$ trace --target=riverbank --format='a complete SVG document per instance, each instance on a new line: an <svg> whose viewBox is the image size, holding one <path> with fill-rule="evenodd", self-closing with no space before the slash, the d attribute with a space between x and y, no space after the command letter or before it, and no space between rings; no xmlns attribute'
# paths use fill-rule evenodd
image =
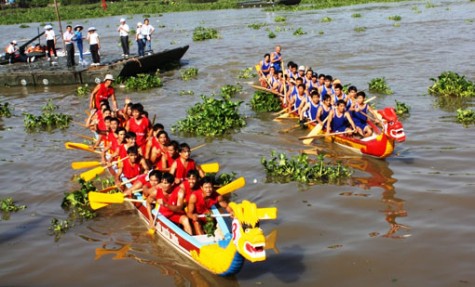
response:
<svg viewBox="0 0 475 287"><path fill-rule="evenodd" d="M60 7L60 12L62 20L66 20L96 18L120 15L126 15L143 14L145 18L153 15L170 12L196 11L207 10L232 9L239 7L238 3L242 1L230 0L217 0L219 1L204 3L196 3L172 1L159 1L155 2L145 1L123 2L109 2L107 10L102 9L99 2L95 4L85 5L73 5ZM53 7L44 7L42 8L35 8L23 9L19 8L2 10L0 12L0 24L5 25L30 23L34 22L45 23L56 22L57 18ZM329 0L323 2L319 0L303 0L299 6L293 6L277 5L273 7L267 7L268 10L312 10L371 3L401 2L405 0Z"/></svg>

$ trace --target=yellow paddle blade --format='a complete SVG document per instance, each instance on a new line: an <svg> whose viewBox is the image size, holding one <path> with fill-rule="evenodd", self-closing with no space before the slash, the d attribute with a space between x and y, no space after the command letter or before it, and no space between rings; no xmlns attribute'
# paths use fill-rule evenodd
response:
<svg viewBox="0 0 475 287"><path fill-rule="evenodd" d="M88 198L90 202L100 203L102 204L115 203L120 204L124 202L125 200L124 194L121 193L107 194L96 192L89 192L88 194Z"/></svg>
<svg viewBox="0 0 475 287"><path fill-rule="evenodd" d="M261 65L260 64L256 64L255 67L255 68L257 72L261 71Z"/></svg>
<svg viewBox="0 0 475 287"><path fill-rule="evenodd" d="M270 207L268 208L258 208L257 211L257 215L260 221L261 220L265 220L276 219L277 217L277 208L275 207Z"/></svg>
<svg viewBox="0 0 475 287"><path fill-rule="evenodd" d="M216 190L220 195L224 195L225 194L230 193L238 189L243 187L245 185L245 181L244 177L240 177L232 182Z"/></svg>
<svg viewBox="0 0 475 287"><path fill-rule="evenodd" d="M83 162L72 162L71 166L73 170L74 169L78 169L91 168L96 167L101 165L101 162L97 161L85 161Z"/></svg>
<svg viewBox="0 0 475 287"><path fill-rule="evenodd" d="M215 162L214 163L210 163L202 164L200 166L202 170L206 173L215 173L219 172L219 163Z"/></svg>
<svg viewBox="0 0 475 287"><path fill-rule="evenodd" d="M91 202L90 200L89 204L90 202L90 207L94 210L95 210L99 209L108 205L108 204L97 202Z"/></svg>
<svg viewBox="0 0 475 287"><path fill-rule="evenodd" d="M97 191L97 192L101 193L105 193L116 189L119 188L115 185L113 186L111 186L101 190Z"/></svg>
<svg viewBox="0 0 475 287"><path fill-rule="evenodd" d="M93 149L89 146L86 144L78 143L66 142L65 145L66 149L77 149L87 151L89 152L100 153L100 152Z"/></svg>
<svg viewBox="0 0 475 287"><path fill-rule="evenodd" d="M97 167L88 171L84 172L80 174L80 177L86 181L89 181L93 179L97 176L102 174L105 170L107 168L100 166L98 167Z"/></svg>
<svg viewBox="0 0 475 287"><path fill-rule="evenodd" d="M321 131L323 127L324 126L320 123L318 123L309 133L307 136L307 137L314 136L318 135ZM305 139L301 142L303 142L303 144L307 145L311 144L314 139L312 138L308 138L310 139Z"/></svg>

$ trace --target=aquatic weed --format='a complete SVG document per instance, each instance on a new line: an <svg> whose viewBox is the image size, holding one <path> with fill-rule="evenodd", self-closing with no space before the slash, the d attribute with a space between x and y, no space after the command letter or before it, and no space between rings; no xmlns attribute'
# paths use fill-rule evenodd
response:
<svg viewBox="0 0 475 287"><path fill-rule="evenodd" d="M118 79L119 82L125 84L125 89L128 91L140 91L161 87L163 86L161 78L156 74L155 75L147 74L138 74L135 76L129 77L125 79Z"/></svg>
<svg viewBox="0 0 475 287"><path fill-rule="evenodd" d="M0 199L0 211L2 214L1 220L9 220L10 218L10 214L13 212L19 212L17 211L23 210L27 208L26 205L16 205L12 197L8 197L6 198Z"/></svg>
<svg viewBox="0 0 475 287"><path fill-rule="evenodd" d="M239 72L238 77L240 79L249 79L254 78L258 75L254 72L254 68L252 67L247 67L249 68L245 68Z"/></svg>
<svg viewBox="0 0 475 287"><path fill-rule="evenodd" d="M354 28L354 31L358 33L365 32L367 28L363 26L358 26Z"/></svg>
<svg viewBox="0 0 475 287"><path fill-rule="evenodd" d="M391 90L386 82L386 79L383 77L379 78L374 78L368 83L369 87L369 91L386 95L390 95L393 94L393 91Z"/></svg>
<svg viewBox="0 0 475 287"><path fill-rule="evenodd" d="M231 98L238 94L239 93L243 90L243 88L241 84L237 83L236 85L232 85L228 84L222 87L221 90L222 95L224 95Z"/></svg>
<svg viewBox="0 0 475 287"><path fill-rule="evenodd" d="M388 19L394 21L401 21L402 17L398 15L392 15L394 16L389 16Z"/></svg>
<svg viewBox="0 0 475 287"><path fill-rule="evenodd" d="M6 117L8 118L12 116L12 108L11 110L8 102L6 102L3 104L0 103L0 118L2 117Z"/></svg>
<svg viewBox="0 0 475 287"><path fill-rule="evenodd" d="M307 34L307 32L303 31L303 30L300 26L298 29L293 32L294 37L295 36L299 36Z"/></svg>
<svg viewBox="0 0 475 287"><path fill-rule="evenodd" d="M276 38L276 34L274 32L270 31L268 34L268 37L271 39Z"/></svg>
<svg viewBox="0 0 475 287"><path fill-rule="evenodd" d="M323 18L322 18L321 22L324 23L328 23L332 21L332 18L331 18L327 16Z"/></svg>
<svg viewBox="0 0 475 287"><path fill-rule="evenodd" d="M359 13L355 13L350 16L353 18L360 18L363 16Z"/></svg>
<svg viewBox="0 0 475 287"><path fill-rule="evenodd" d="M287 20L285 16L279 16L281 15L277 16L274 18L274 21L277 23L287 22L285 21Z"/></svg>
<svg viewBox="0 0 475 287"><path fill-rule="evenodd" d="M201 26L199 26L194 29L192 38L194 42L195 41L202 41L210 39L217 39L220 37L217 29L210 28L206 28Z"/></svg>
<svg viewBox="0 0 475 287"><path fill-rule="evenodd" d="M69 125L72 120L72 116L56 112L59 107L53 103L51 99L42 107L42 114L38 116L28 113L24 112L24 124L27 131L32 132L36 132L42 130L46 130L50 131L57 128L61 129L65 129L69 127Z"/></svg>
<svg viewBox="0 0 475 287"><path fill-rule="evenodd" d="M314 159L310 159L307 154L301 154L295 155L289 158L286 154L272 151L269 159L262 157L261 162L266 172L268 182L273 182L284 183L294 181L308 184L327 183L339 183L342 179L346 179L352 174L352 170L343 166L339 163L332 165L324 162L324 155L319 155Z"/></svg>
<svg viewBox="0 0 475 287"><path fill-rule="evenodd" d="M464 124L464 125L473 124L475 123L475 111L474 111L470 109L457 109L457 122Z"/></svg>
<svg viewBox="0 0 475 287"><path fill-rule="evenodd" d="M406 104L402 102L395 100L396 105L395 110L397 115L400 116L408 115L410 111L410 107Z"/></svg>
<svg viewBox="0 0 475 287"><path fill-rule="evenodd" d="M278 111L282 109L280 100L274 95L273 94L262 91L256 91L253 96L253 97L250 102L251 108L256 112L274 112Z"/></svg>
<svg viewBox="0 0 475 287"><path fill-rule="evenodd" d="M194 91L190 90L181 90L179 93L180 96L190 95L194 95Z"/></svg>
<svg viewBox="0 0 475 287"><path fill-rule="evenodd" d="M180 72L181 74L182 80L187 81L192 79L196 79L198 75L198 69L193 67L190 67Z"/></svg>
<svg viewBox="0 0 475 287"><path fill-rule="evenodd" d="M434 82L433 85L428 88L428 93L434 96L457 97L467 98L475 96L475 83L467 79L463 76L451 71L447 71L440 74L437 79L431 78L430 80Z"/></svg>
<svg viewBox="0 0 475 287"><path fill-rule="evenodd" d="M257 30L258 30L263 27L267 26L267 24L265 23L252 23L247 26L248 27L252 29Z"/></svg>
<svg viewBox="0 0 475 287"><path fill-rule="evenodd" d="M85 85L79 86L77 87L76 92L77 96L82 97L87 96L91 93L90 86L89 88L88 84L83 84Z"/></svg>

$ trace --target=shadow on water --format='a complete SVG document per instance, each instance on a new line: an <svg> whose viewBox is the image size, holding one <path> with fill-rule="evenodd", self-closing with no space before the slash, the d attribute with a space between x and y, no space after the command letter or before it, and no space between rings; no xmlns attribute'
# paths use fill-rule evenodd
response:
<svg viewBox="0 0 475 287"><path fill-rule="evenodd" d="M239 274L239 278L246 279L252 279L260 277L266 274L272 274L280 281L287 284L299 282L303 273L305 272L306 268L303 262L304 256L304 249L300 246L295 245L282 249L278 255L268 258L265 264L256 264L247 270Z"/></svg>
<svg viewBox="0 0 475 287"><path fill-rule="evenodd" d="M20 227L16 226L7 231L2 231L0 235L0 244L5 244L10 241L14 240L21 237L25 235L25 233L30 232L38 226L40 226L43 221L47 220L47 218L45 217L40 217L26 223Z"/></svg>

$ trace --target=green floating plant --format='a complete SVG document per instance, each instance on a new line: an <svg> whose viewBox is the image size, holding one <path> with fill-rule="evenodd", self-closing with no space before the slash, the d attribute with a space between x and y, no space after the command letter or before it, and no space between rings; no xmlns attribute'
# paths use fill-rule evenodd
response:
<svg viewBox="0 0 475 287"><path fill-rule="evenodd" d="M253 97L250 102L251 108L256 112L275 112L281 110L282 108L280 100L274 95L273 94L261 91L256 91L253 96Z"/></svg>
<svg viewBox="0 0 475 287"><path fill-rule="evenodd" d="M440 74L437 79L431 78L430 80L434 82L433 85L428 88L428 93L434 96L457 97L467 98L475 96L475 83L467 79L463 76L451 71L447 71Z"/></svg>
<svg viewBox="0 0 475 287"><path fill-rule="evenodd" d="M220 36L218 30L213 28L207 28L200 26L199 26L194 29L192 38L194 42L195 41L202 41L210 39L218 39Z"/></svg>
<svg viewBox="0 0 475 287"><path fill-rule="evenodd" d="M38 116L28 113L24 112L24 124L26 129L30 132L45 130L51 131L57 128L61 129L65 129L69 127L69 125L72 120L72 116L65 114L59 113L57 112L58 106L53 103L51 99L42 107L42 114Z"/></svg>
<svg viewBox="0 0 475 287"><path fill-rule="evenodd" d="M393 94L393 92L389 87L384 77L380 78L375 78L373 79L368 83L369 87L369 91L372 92L388 95Z"/></svg>
<svg viewBox="0 0 475 287"><path fill-rule="evenodd" d="M184 81L187 81L192 79L196 79L198 75L198 69L194 67L191 67L186 69L182 71L181 72L181 76Z"/></svg>
<svg viewBox="0 0 475 287"><path fill-rule="evenodd" d="M161 78L156 74L155 75L149 74L138 74L138 75L124 79L119 79L119 81L125 85L125 89L129 91L140 91L147 90L155 88L162 87L163 85Z"/></svg>

